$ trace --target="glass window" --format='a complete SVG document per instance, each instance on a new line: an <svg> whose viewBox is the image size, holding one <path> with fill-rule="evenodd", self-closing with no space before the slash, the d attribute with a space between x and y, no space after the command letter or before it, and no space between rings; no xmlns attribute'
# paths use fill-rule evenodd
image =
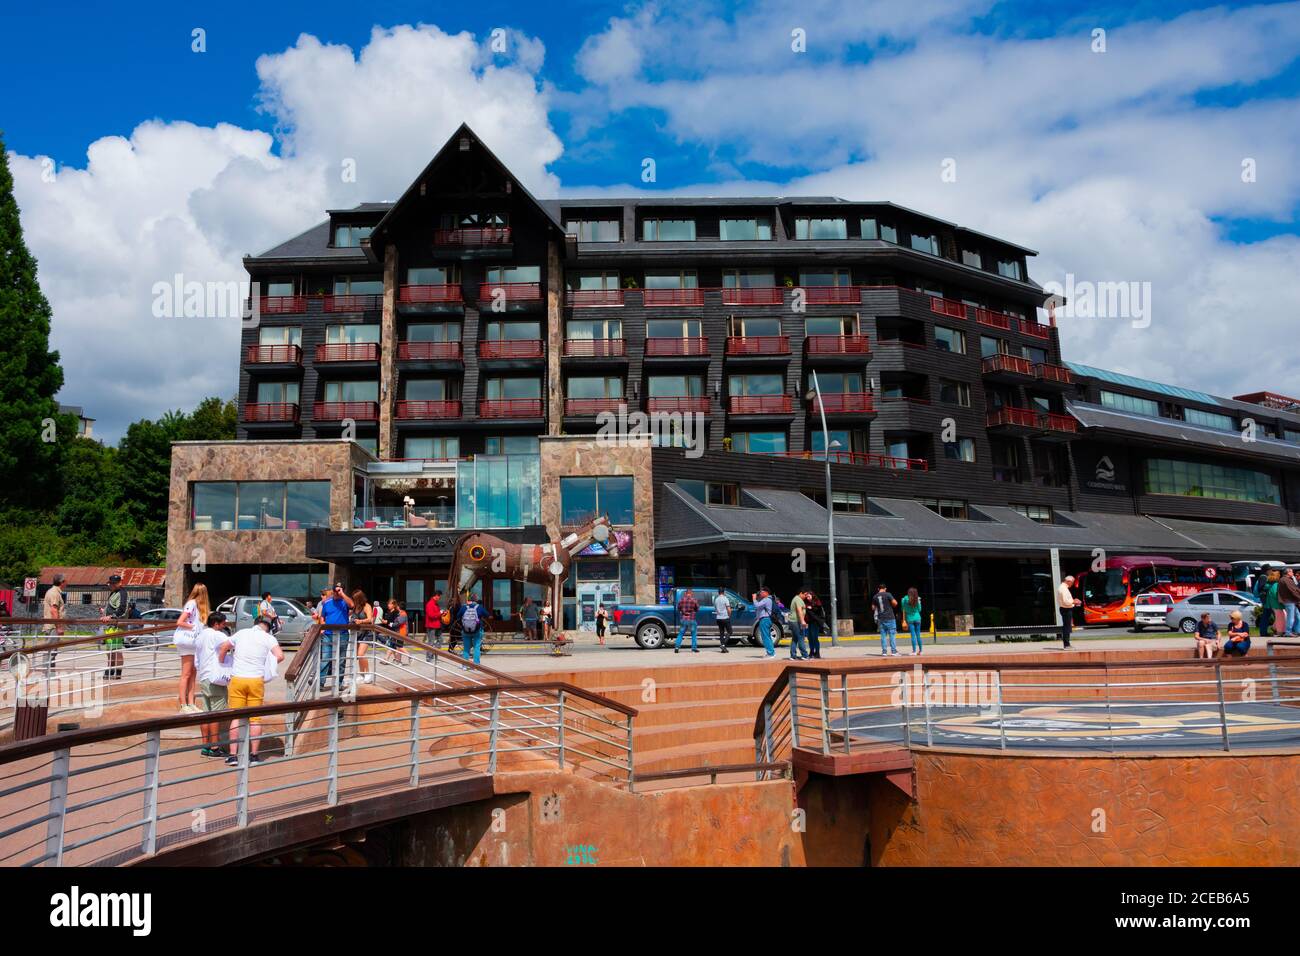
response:
<svg viewBox="0 0 1300 956"><path fill-rule="evenodd" d="M560 479L561 507L561 525L570 526L583 524L602 514L607 515L613 525L630 525L634 523L633 493L633 479L628 476L608 476L604 477L564 477Z"/></svg>
<svg viewBox="0 0 1300 956"><path fill-rule="evenodd" d="M514 435L510 436L493 436L485 439L485 455L519 455L530 454L535 455L539 453L539 438L534 435Z"/></svg>
<svg viewBox="0 0 1300 956"><path fill-rule="evenodd" d="M645 277L645 289L693 289L698 287L698 278L696 270L685 270L646 272Z"/></svg>
<svg viewBox="0 0 1300 956"><path fill-rule="evenodd" d="M624 395L622 378L616 376L575 376L569 378L565 394L567 398L578 399L621 399Z"/></svg>
<svg viewBox="0 0 1300 956"><path fill-rule="evenodd" d="M809 317L805 319L805 335L849 335L856 334L857 329L855 317Z"/></svg>
<svg viewBox="0 0 1300 956"><path fill-rule="evenodd" d="M332 345L345 344L374 344L380 342L380 326L376 324L354 324L350 325L332 325L326 327L326 344Z"/></svg>
<svg viewBox="0 0 1300 956"><path fill-rule="evenodd" d="M826 435L819 428L810 433L811 450L821 452L826 450L826 439L828 434L833 449L837 453L848 453L863 449L862 433L845 430L830 429Z"/></svg>
<svg viewBox="0 0 1300 956"><path fill-rule="evenodd" d="M877 220L873 218L864 218L860 220L860 237L863 239L879 239L879 234Z"/></svg>
<svg viewBox="0 0 1300 956"><path fill-rule="evenodd" d="M696 225L694 219L645 219L643 223L643 240L648 241L693 241L696 237Z"/></svg>
<svg viewBox="0 0 1300 956"><path fill-rule="evenodd" d="M238 506L237 529L284 529L285 482L241 482L238 486Z"/></svg>
<svg viewBox="0 0 1300 956"><path fill-rule="evenodd" d="M512 266L490 267L485 270L485 281L490 284L531 283L540 282L540 266L532 265L522 265L518 266Z"/></svg>
<svg viewBox="0 0 1300 956"><path fill-rule="evenodd" d="M538 490L540 483L539 457L535 455L514 455L506 457L479 456L472 460L457 463L457 523L460 528L517 527L539 523L539 503Z"/></svg>
<svg viewBox="0 0 1300 956"><path fill-rule="evenodd" d="M277 277L263 281L261 295L270 297L291 296L296 292L296 282L293 278Z"/></svg>
<svg viewBox="0 0 1300 956"><path fill-rule="evenodd" d="M800 272L800 287L819 287L823 286L846 287L851 285L850 269L845 268L837 269L805 270Z"/></svg>
<svg viewBox="0 0 1300 956"><path fill-rule="evenodd" d="M1000 354L1005 354L1007 349L1007 343L1003 340L994 337L982 336L980 338L981 357L984 358Z"/></svg>
<svg viewBox="0 0 1300 956"><path fill-rule="evenodd" d="M1233 416L1209 412L1193 408L1185 408L1184 413L1184 420L1189 423L1224 431L1236 431L1236 425Z"/></svg>
<svg viewBox="0 0 1300 956"><path fill-rule="evenodd" d="M898 235L896 227L882 222L879 227L880 231L880 238L885 241L898 245Z"/></svg>
<svg viewBox="0 0 1300 956"><path fill-rule="evenodd" d="M746 375L730 375L728 383L728 391L730 396L767 396L785 394L785 383L784 376L780 374L748 374Z"/></svg>
<svg viewBox="0 0 1300 956"><path fill-rule="evenodd" d="M959 520L966 520L968 516L968 509L966 501L951 499L924 499L917 499L925 506L942 517Z"/></svg>
<svg viewBox="0 0 1300 956"><path fill-rule="evenodd" d="M838 491L832 490L832 509L837 512L858 513L867 513L865 496L861 492Z"/></svg>
<svg viewBox="0 0 1300 956"><path fill-rule="evenodd" d="M859 393L863 391L863 375L858 372L845 372L819 371L817 377L819 386L823 394Z"/></svg>
<svg viewBox="0 0 1300 956"><path fill-rule="evenodd" d="M574 235L582 242L618 242L621 238L621 221L616 219L606 220L566 220L565 229L566 233Z"/></svg>
<svg viewBox="0 0 1300 956"><path fill-rule="evenodd" d="M939 326L935 326L935 343L937 349L957 354L966 354L966 340L963 332Z"/></svg>
<svg viewBox="0 0 1300 956"><path fill-rule="evenodd" d="M301 328L294 326L262 326L259 330L259 345L282 345L301 346Z"/></svg>
<svg viewBox="0 0 1300 956"><path fill-rule="evenodd" d="M440 379L412 378L414 379L404 379L402 387L402 399L409 401L444 401L449 397L450 391L446 380Z"/></svg>
<svg viewBox="0 0 1300 956"><path fill-rule="evenodd" d="M330 508L330 481L292 481L286 483L286 526L288 530L311 528L328 528Z"/></svg>
<svg viewBox="0 0 1300 956"><path fill-rule="evenodd" d="M488 321L484 327L483 336L484 341L533 341L540 340L542 336L540 323L536 321Z"/></svg>
<svg viewBox="0 0 1300 956"><path fill-rule="evenodd" d="M719 225L719 238L723 241L767 240L772 238L771 222L767 219L750 218L752 219L721 219Z"/></svg>
<svg viewBox="0 0 1300 956"><path fill-rule="evenodd" d="M335 278L333 290L335 295L378 295L384 292L382 277L358 276L340 276Z"/></svg>
<svg viewBox="0 0 1300 956"><path fill-rule="evenodd" d="M406 331L406 341L413 342L460 342L462 334L461 325L457 322L447 322L429 323L422 322L408 324Z"/></svg>
<svg viewBox="0 0 1300 956"><path fill-rule="evenodd" d="M938 237L933 235L921 235L913 233L910 237L912 249L938 256L940 253L940 247Z"/></svg>
<svg viewBox="0 0 1300 956"><path fill-rule="evenodd" d="M493 378L486 381L485 395L488 400L532 399L539 399L541 395L541 380L536 378Z"/></svg>
<svg viewBox="0 0 1300 956"><path fill-rule="evenodd" d="M1159 405L1157 401L1125 394L1103 390L1100 394L1101 404L1114 409L1151 417L1159 417Z"/></svg>
<svg viewBox="0 0 1300 956"><path fill-rule="evenodd" d="M256 398L256 404L299 404L299 382L284 382L262 381L257 383Z"/></svg>
<svg viewBox="0 0 1300 956"><path fill-rule="evenodd" d="M648 338L697 338L701 336L702 325L700 319L651 319L646 321L646 334Z"/></svg>
<svg viewBox="0 0 1300 956"><path fill-rule="evenodd" d="M329 403L350 402L378 402L378 381L345 381L324 382L324 401Z"/></svg>
<svg viewBox="0 0 1300 956"><path fill-rule="evenodd" d="M1053 523L1053 512L1051 506L1039 505L1012 504L1011 508L1031 520L1041 523L1049 524Z"/></svg>
<svg viewBox="0 0 1300 956"><path fill-rule="evenodd" d="M724 288L771 288L775 286L775 273L769 270L724 269L722 275Z"/></svg>
<svg viewBox="0 0 1300 956"><path fill-rule="evenodd" d="M975 462L975 446L973 438L958 438L955 442L943 442L944 455L946 459L970 462Z"/></svg>
<svg viewBox="0 0 1300 956"><path fill-rule="evenodd" d="M760 453L784 453L787 449L787 437L785 431L774 431L770 432L740 432L732 433L732 450L737 452Z"/></svg>
<svg viewBox="0 0 1300 956"><path fill-rule="evenodd" d="M797 218L795 222L795 239L807 240L843 239L847 238L847 227L846 220L842 218Z"/></svg>
<svg viewBox="0 0 1300 956"><path fill-rule="evenodd" d="M236 482L197 482L192 485L191 500L191 528L195 530L233 530L236 513Z"/></svg>
<svg viewBox="0 0 1300 956"><path fill-rule="evenodd" d="M702 376L667 375L669 376L652 376L647 379L647 386L648 394L652 397L702 397L704 393L704 380Z"/></svg>
<svg viewBox="0 0 1300 956"><path fill-rule="evenodd" d="M403 440L403 457L407 459L451 459L460 457L459 438L454 436L447 437L441 436L434 437L408 437Z"/></svg>
<svg viewBox="0 0 1300 956"><path fill-rule="evenodd" d="M410 285L446 285L455 284L458 280L454 271L454 267L446 266L429 266L429 267L408 268L406 282Z"/></svg>
<svg viewBox="0 0 1300 956"><path fill-rule="evenodd" d="M997 263L997 270L1000 275L1013 279L1020 280L1023 274L1020 262L1015 259L999 259Z"/></svg>
<svg viewBox="0 0 1300 956"><path fill-rule="evenodd" d="M587 341L612 339L616 340L622 338L621 319L605 319L587 320L570 320L565 327L566 339Z"/></svg>
<svg viewBox="0 0 1300 956"><path fill-rule="evenodd" d="M620 273L616 270L611 271L589 272L573 274L568 277L568 288L572 291L607 291L619 289Z"/></svg>
<svg viewBox="0 0 1300 956"><path fill-rule="evenodd" d="M969 384L965 383L941 379L939 383L939 400L944 403L958 405L964 407L971 407Z"/></svg>
<svg viewBox="0 0 1300 956"><path fill-rule="evenodd" d="M977 268L982 269L982 257L979 251L967 249L963 249L961 253L961 259L963 264Z"/></svg>
<svg viewBox="0 0 1300 956"><path fill-rule="evenodd" d="M773 337L782 335L781 320L777 318L736 316L732 318L730 334L734 336L747 337L755 337L766 336Z"/></svg>
<svg viewBox="0 0 1300 956"><path fill-rule="evenodd" d="M369 238L374 226L340 225L335 227L335 247L358 247L362 239Z"/></svg>
<svg viewBox="0 0 1300 956"><path fill-rule="evenodd" d="M1029 346L1023 346L1021 351L1023 357L1033 364L1037 365L1046 363L1048 358L1046 350L1040 348Z"/></svg>
<svg viewBox="0 0 1300 956"><path fill-rule="evenodd" d="M1145 463L1146 489L1148 493L1232 500L1277 505L1281 503L1278 484L1272 475L1252 469L1168 459L1148 458Z"/></svg>

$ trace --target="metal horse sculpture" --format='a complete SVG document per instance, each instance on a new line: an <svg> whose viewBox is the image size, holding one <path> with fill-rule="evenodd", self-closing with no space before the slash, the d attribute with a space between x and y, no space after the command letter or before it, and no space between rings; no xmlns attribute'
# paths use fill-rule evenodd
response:
<svg viewBox="0 0 1300 956"><path fill-rule="evenodd" d="M594 543L605 544L611 557L618 557L617 540L608 517L601 515L561 539L545 544L523 544L511 543L484 532L472 532L459 537L455 547L448 581L455 589L455 603L460 604L465 594L482 578L505 579L545 585L551 589L551 604L554 619L561 618L563 584L569 573L574 557Z"/></svg>

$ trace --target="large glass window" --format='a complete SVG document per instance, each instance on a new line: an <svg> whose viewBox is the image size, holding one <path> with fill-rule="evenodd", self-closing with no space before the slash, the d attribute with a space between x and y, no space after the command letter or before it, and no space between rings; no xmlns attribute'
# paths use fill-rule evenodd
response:
<svg viewBox="0 0 1300 956"><path fill-rule="evenodd" d="M699 338L702 334L702 324L700 319L686 319L673 318L669 319L651 319L646 321L646 332L647 338Z"/></svg>
<svg viewBox="0 0 1300 956"><path fill-rule="evenodd" d="M420 322L408 324L406 331L406 341L413 342L460 342L462 334L460 322Z"/></svg>
<svg viewBox="0 0 1300 956"><path fill-rule="evenodd" d="M259 330L259 345L270 346L276 345L295 346L301 346L301 328L296 326L261 326Z"/></svg>
<svg viewBox="0 0 1300 956"><path fill-rule="evenodd" d="M460 457L459 438L454 436L436 436L434 437L406 437L403 442L403 457L407 459L451 459Z"/></svg>
<svg viewBox="0 0 1300 956"><path fill-rule="evenodd" d="M758 453L784 453L787 449L787 437L785 431L767 431L765 432L733 432L731 436L732 444L732 450L736 452Z"/></svg>
<svg viewBox="0 0 1300 956"><path fill-rule="evenodd" d="M408 268L406 282L410 285L448 285L455 284L459 281L454 266L430 266L428 267Z"/></svg>
<svg viewBox="0 0 1300 956"><path fill-rule="evenodd" d="M1233 416L1215 413L1193 408L1184 408L1184 420L1189 423L1209 428L1226 431L1236 431L1236 425Z"/></svg>
<svg viewBox="0 0 1300 956"><path fill-rule="evenodd" d="M536 378L492 378L485 381L485 396L487 400L536 399L541 398L541 380Z"/></svg>
<svg viewBox="0 0 1300 956"><path fill-rule="evenodd" d="M539 437L534 435L513 435L511 436L493 436L485 438L485 455L508 455L539 454Z"/></svg>
<svg viewBox="0 0 1300 956"><path fill-rule="evenodd" d="M819 371L817 375L818 385L823 394L861 393L863 389L863 375L858 372L847 372Z"/></svg>
<svg viewBox="0 0 1300 956"><path fill-rule="evenodd" d="M1101 405L1114 409L1151 417L1159 417L1159 405L1157 401L1116 392L1102 390L1100 394Z"/></svg>
<svg viewBox="0 0 1300 956"><path fill-rule="evenodd" d="M294 530L329 527L329 481L296 481L292 482L195 482L191 491L191 528L195 530Z"/></svg>
<svg viewBox="0 0 1300 956"><path fill-rule="evenodd" d="M449 398L451 391L446 380L438 378L411 378L403 380L402 391L402 399L409 401L442 401Z"/></svg>
<svg viewBox="0 0 1300 956"><path fill-rule="evenodd" d="M729 396L767 396L785 394L785 383L784 376L780 374L743 374L741 375L730 375L728 383Z"/></svg>
<svg viewBox="0 0 1300 956"><path fill-rule="evenodd" d="M374 226L344 225L335 226L334 241L335 247L345 248L350 247L358 247L363 239L369 238Z"/></svg>
<svg viewBox="0 0 1300 956"><path fill-rule="evenodd" d="M332 325L326 327L326 344L332 345L349 344L372 344L380 342L380 324L351 324L349 325Z"/></svg>
<svg viewBox="0 0 1300 956"><path fill-rule="evenodd" d="M855 318L850 316L842 317L806 317L805 322L805 335L852 335L857 333L857 323Z"/></svg>
<svg viewBox="0 0 1300 956"><path fill-rule="evenodd" d="M934 255L940 255L940 244L937 236L930 234L918 234L914 233L910 235L911 247L912 249Z"/></svg>
<svg viewBox="0 0 1300 956"><path fill-rule="evenodd" d="M621 222L615 218L606 220L567 220L565 226L566 233L574 235L582 242L619 242L621 237Z"/></svg>
<svg viewBox="0 0 1300 956"><path fill-rule="evenodd" d="M847 221L842 218L796 218L795 223L795 238L800 240L847 239Z"/></svg>
<svg viewBox="0 0 1300 956"><path fill-rule="evenodd" d="M565 526L581 525L600 515L607 515L613 525L630 525L634 523L633 488L633 478L629 476L605 476L601 477L564 477L560 479L561 507L561 524Z"/></svg>
<svg viewBox="0 0 1300 956"><path fill-rule="evenodd" d="M980 336L980 341L981 357L986 358L1001 354L1007 354L1008 343L1004 340L988 336Z"/></svg>
<svg viewBox="0 0 1300 956"><path fill-rule="evenodd" d="M969 462L975 462L975 444L973 439L959 437L955 441L942 443L945 459Z"/></svg>
<svg viewBox="0 0 1300 956"><path fill-rule="evenodd" d="M696 270L687 269L672 271L648 271L645 275L645 289L693 289L698 287L698 276Z"/></svg>
<svg viewBox="0 0 1300 956"><path fill-rule="evenodd" d="M938 350L959 354L966 354L966 341L964 332L939 326L935 326L935 345Z"/></svg>
<svg viewBox="0 0 1300 956"><path fill-rule="evenodd" d="M781 320L777 318L759 317L733 316L730 322L730 335L744 337L776 337L782 334Z"/></svg>
<svg viewBox="0 0 1300 956"><path fill-rule="evenodd" d="M569 378L565 395L572 399L621 399L624 395L622 378L617 376L575 376Z"/></svg>
<svg viewBox="0 0 1300 956"><path fill-rule="evenodd" d="M584 341L613 339L622 339L622 328L620 319L602 319L584 320L570 320L565 327L566 339Z"/></svg>
<svg viewBox="0 0 1300 956"><path fill-rule="evenodd" d="M616 270L595 272L587 272L570 275L568 279L568 288L572 291L607 291L619 289L620 273Z"/></svg>
<svg viewBox="0 0 1300 956"><path fill-rule="evenodd" d="M721 241L771 240L772 236L771 222L767 219L750 218L752 219L721 219L719 225L719 236Z"/></svg>
<svg viewBox="0 0 1300 956"><path fill-rule="evenodd" d="M1023 274L1020 262L1014 259L999 259L997 263L997 271L1002 276L1018 280L1022 279Z"/></svg>
<svg viewBox="0 0 1300 956"><path fill-rule="evenodd" d="M299 404L299 382L289 382L262 381L257 383L256 396L256 404Z"/></svg>
<svg viewBox="0 0 1300 956"><path fill-rule="evenodd" d="M335 278L333 290L335 295L378 295L384 292L382 277L358 276L339 276Z"/></svg>
<svg viewBox="0 0 1300 956"><path fill-rule="evenodd" d="M647 392L650 397L702 397L704 393L704 380L702 376L696 375L665 375L649 377L647 381Z"/></svg>
<svg viewBox="0 0 1300 956"><path fill-rule="evenodd" d="M1232 500L1277 505L1281 503L1277 481L1267 473L1250 469L1170 459L1148 458L1145 463L1146 489L1148 493Z"/></svg>
<svg viewBox="0 0 1300 956"><path fill-rule="evenodd" d="M867 446L864 433L860 431L830 429L824 434L819 427L810 433L811 450L815 452L822 452L826 450L826 439L829 435L831 446L836 453L866 452Z"/></svg>
<svg viewBox="0 0 1300 956"><path fill-rule="evenodd" d="M457 522L460 528L491 528L518 527L540 523L539 511L540 461L538 455L512 455L504 457L491 457L484 455L457 464Z"/></svg>
<svg viewBox="0 0 1300 956"><path fill-rule="evenodd" d="M490 284L531 283L540 282L540 266L531 265L490 267L485 270L485 281Z"/></svg>
<svg viewBox="0 0 1300 956"><path fill-rule="evenodd" d="M288 277L277 277L262 281L261 295L270 297L291 296L296 293L297 284L295 279Z"/></svg>
<svg viewBox="0 0 1300 956"><path fill-rule="evenodd" d="M378 402L378 381L357 381L345 380L324 383L324 401L328 403L351 402Z"/></svg>
<svg viewBox="0 0 1300 956"><path fill-rule="evenodd" d="M724 288L772 288L775 284L775 274L770 270L728 269L724 269L722 275Z"/></svg>
<svg viewBox="0 0 1300 956"><path fill-rule="evenodd" d="M645 219L643 223L642 238L646 241L693 241L696 237L696 222L692 219Z"/></svg>
<svg viewBox="0 0 1300 956"><path fill-rule="evenodd" d="M846 287L852 285L850 270L846 268L833 268L829 269L821 269L801 270L800 275L800 287L819 287L823 286Z"/></svg>
<svg viewBox="0 0 1300 956"><path fill-rule="evenodd" d="M483 336L484 341L535 341L541 339L541 324L537 321L488 321L484 327Z"/></svg>

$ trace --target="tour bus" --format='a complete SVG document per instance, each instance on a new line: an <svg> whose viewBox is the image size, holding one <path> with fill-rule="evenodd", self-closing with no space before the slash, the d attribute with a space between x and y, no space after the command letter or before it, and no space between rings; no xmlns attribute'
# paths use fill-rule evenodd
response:
<svg viewBox="0 0 1300 956"><path fill-rule="evenodd" d="M1081 573L1075 576L1082 595L1084 624L1122 625L1134 623L1134 596L1144 593L1158 592L1178 601L1199 591L1234 586L1230 565L1224 562L1179 560L1161 556L1123 556L1106 558L1103 571Z"/></svg>

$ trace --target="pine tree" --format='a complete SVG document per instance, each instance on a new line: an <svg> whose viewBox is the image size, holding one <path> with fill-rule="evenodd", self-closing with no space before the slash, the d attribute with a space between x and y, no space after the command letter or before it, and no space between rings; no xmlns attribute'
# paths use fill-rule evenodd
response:
<svg viewBox="0 0 1300 956"><path fill-rule="evenodd" d="M49 350L51 309L37 283L37 263L25 245L7 152L0 135L0 505L22 508L43 508L57 501L60 486L59 467L63 444L76 430L71 416L59 415L55 396L64 381L57 352Z"/></svg>

